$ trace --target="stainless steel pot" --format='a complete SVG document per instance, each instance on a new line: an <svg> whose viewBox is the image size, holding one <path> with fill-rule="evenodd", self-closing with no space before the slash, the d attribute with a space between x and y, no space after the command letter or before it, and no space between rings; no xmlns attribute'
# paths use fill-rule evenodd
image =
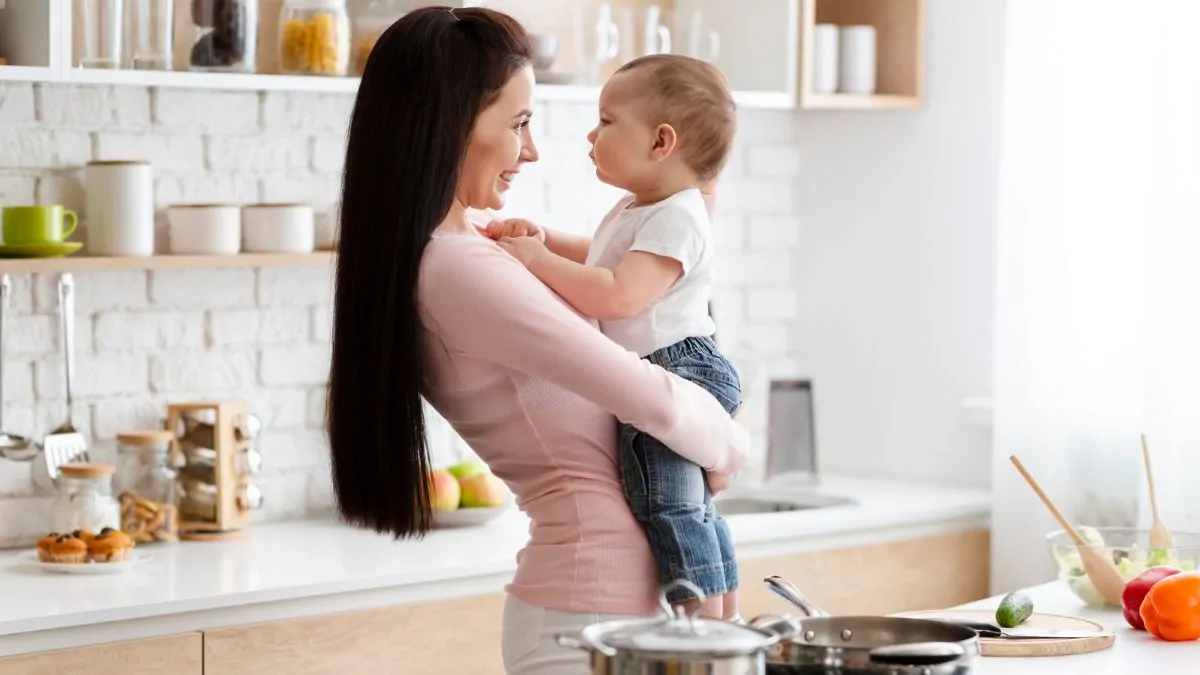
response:
<svg viewBox="0 0 1200 675"><path fill-rule="evenodd" d="M785 616L757 616L750 624L765 631L790 635L770 647L766 660L766 675L969 675L980 657L979 635L969 627L932 620L877 616L831 616L804 597L791 583L775 575L764 580L768 587L786 600L805 616L798 619Z"/></svg>
<svg viewBox="0 0 1200 675"><path fill-rule="evenodd" d="M556 636L558 645L590 652L590 675L766 675L765 655L768 649L791 634L792 626L786 623L767 629L753 627L742 624L706 619L673 610L667 599L667 592L678 585L686 588L703 602L705 595L688 581L677 581L665 586L660 593L661 616L604 622L588 626L577 636L561 634Z"/></svg>

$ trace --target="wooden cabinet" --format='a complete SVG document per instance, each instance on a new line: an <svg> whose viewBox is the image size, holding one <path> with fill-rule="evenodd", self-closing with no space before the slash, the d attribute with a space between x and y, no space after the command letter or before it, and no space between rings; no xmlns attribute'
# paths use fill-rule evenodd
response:
<svg viewBox="0 0 1200 675"><path fill-rule="evenodd" d="M504 675L500 653L500 635L504 594L500 594L424 603L418 603L206 631L204 635L204 675L260 675L269 671L293 675L379 675L385 673L419 673L423 675Z"/></svg>
<svg viewBox="0 0 1200 675"><path fill-rule="evenodd" d="M779 575L789 580L814 603L832 614L887 614L905 611L950 607L989 597L990 532L985 529L930 537L785 556L740 561L740 612L745 617L795 611L762 584L762 579L771 575Z"/></svg>
<svg viewBox="0 0 1200 675"><path fill-rule="evenodd" d="M201 632L137 640L87 647L0 658L0 675L204 675Z"/></svg>

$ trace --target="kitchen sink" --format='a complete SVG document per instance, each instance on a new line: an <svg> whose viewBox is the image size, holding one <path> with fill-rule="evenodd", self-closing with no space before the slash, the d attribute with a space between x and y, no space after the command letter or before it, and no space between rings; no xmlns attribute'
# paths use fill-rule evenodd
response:
<svg viewBox="0 0 1200 675"><path fill-rule="evenodd" d="M719 512L725 516L790 512L809 510L856 504L856 501L847 497L810 493L781 496L770 496L734 495L718 497L714 500Z"/></svg>

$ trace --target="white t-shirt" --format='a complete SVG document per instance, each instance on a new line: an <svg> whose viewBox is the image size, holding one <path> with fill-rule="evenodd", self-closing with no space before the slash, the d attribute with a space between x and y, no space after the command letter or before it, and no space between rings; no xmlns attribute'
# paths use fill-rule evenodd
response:
<svg viewBox="0 0 1200 675"><path fill-rule="evenodd" d="M617 343L642 357L688 337L707 337L715 334L715 325L707 311L713 282L712 261L711 224L701 192L694 188L681 191L656 204L633 207L633 195L625 195L606 215L593 236L586 261L586 265L614 269L629 251L643 251L678 260L682 266L682 274L663 296L637 315L625 320L599 322L601 330Z"/></svg>

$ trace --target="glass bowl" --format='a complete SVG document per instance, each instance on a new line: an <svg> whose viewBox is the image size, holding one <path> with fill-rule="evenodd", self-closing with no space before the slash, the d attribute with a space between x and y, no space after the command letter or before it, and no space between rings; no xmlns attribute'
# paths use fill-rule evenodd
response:
<svg viewBox="0 0 1200 675"><path fill-rule="evenodd" d="M1089 547L1113 562L1116 568L1126 582L1137 576L1148 568L1161 565L1171 566L1184 571L1195 571L1200 565L1200 533L1172 531L1175 545L1172 549L1148 549L1150 529L1115 527L1093 527L1081 526L1076 528L1077 532L1090 543ZM1098 607L1111 606L1099 594L1084 571L1076 545L1066 530L1056 530L1046 535L1046 541L1057 569L1058 578L1085 604Z"/></svg>

